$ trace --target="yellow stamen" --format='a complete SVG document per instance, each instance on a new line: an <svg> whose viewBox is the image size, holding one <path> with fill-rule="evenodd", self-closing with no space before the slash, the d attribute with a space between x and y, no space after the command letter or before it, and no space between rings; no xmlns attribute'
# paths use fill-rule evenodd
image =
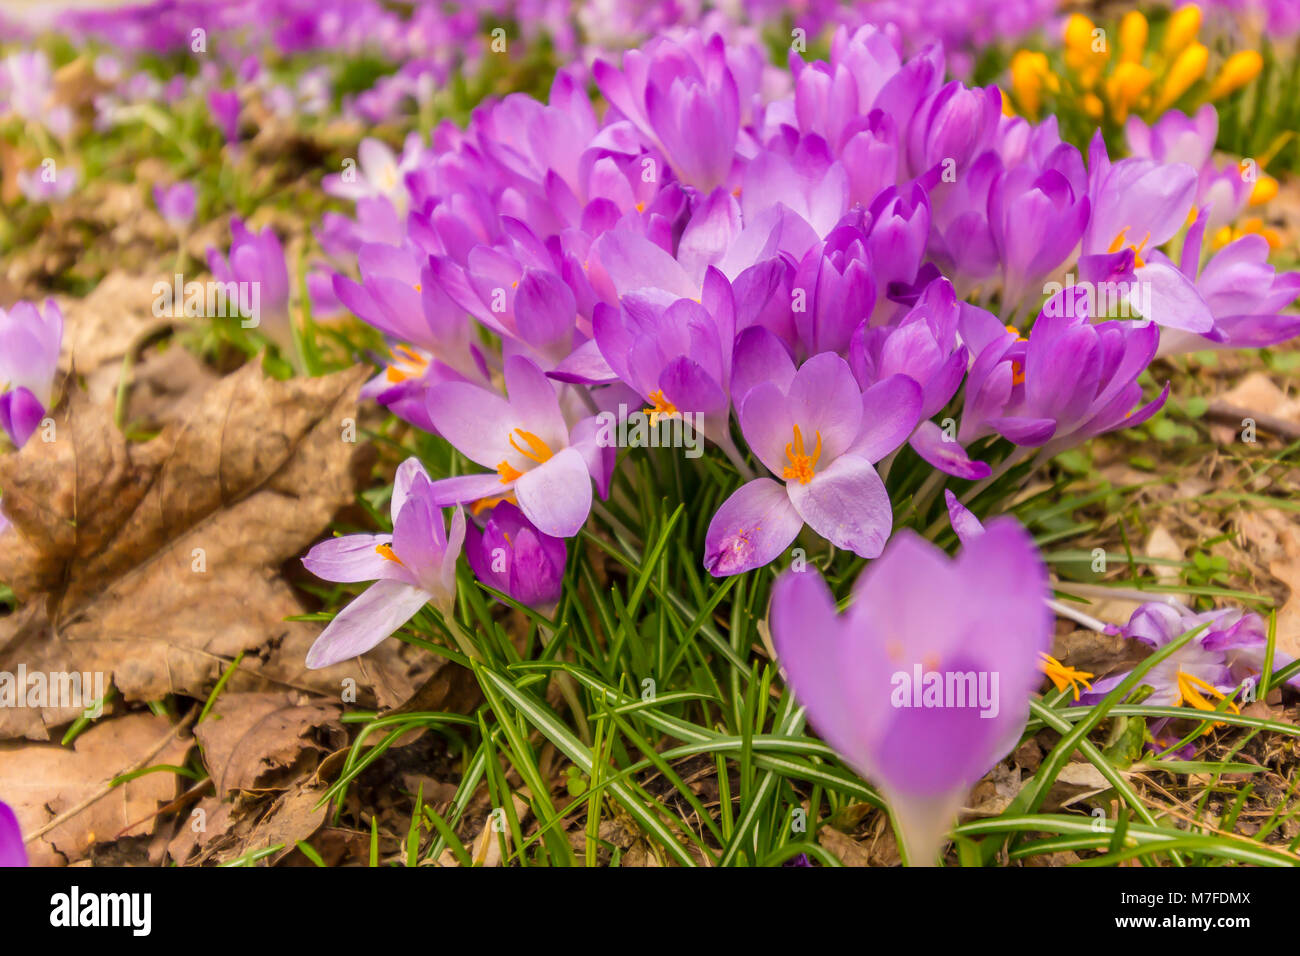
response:
<svg viewBox="0 0 1300 956"><path fill-rule="evenodd" d="M662 390L655 390L650 393L650 399L653 404L644 408L642 412L649 416L650 424L653 427L657 425L661 419L680 417L680 412L675 405L666 399Z"/></svg>
<svg viewBox="0 0 1300 956"><path fill-rule="evenodd" d="M1142 268L1145 264L1141 254L1150 240L1149 230L1139 245L1127 244L1135 253L1134 262L1135 267ZM1129 227L1124 227L1116 236L1108 249L1108 253L1116 253L1126 246L1126 237Z"/></svg>
<svg viewBox="0 0 1300 956"><path fill-rule="evenodd" d="M1226 710L1235 714L1241 713L1239 707L1222 692L1206 681L1196 676L1180 670L1177 674L1176 681L1180 698L1175 703L1175 707L1185 703L1198 710L1212 712L1216 710L1216 705L1206 698L1205 694L1216 700L1227 702ZM1222 722L1213 725L1204 732L1207 733L1212 729L1223 726Z"/></svg>
<svg viewBox="0 0 1300 956"><path fill-rule="evenodd" d="M480 499L471 503L469 507L472 515L476 516L484 511L493 508L499 503L506 502L517 505L517 501L513 493L499 496Z"/></svg>
<svg viewBox="0 0 1300 956"><path fill-rule="evenodd" d="M511 447L522 456L538 464L546 462L553 454L545 442L536 435L521 428L517 428L507 437ZM507 484L520 478L523 473L510 464L508 460L504 460L498 464L497 469L502 484ZM517 434L528 447L527 449L521 448L514 438Z"/></svg>
<svg viewBox="0 0 1300 956"><path fill-rule="evenodd" d="M396 556L390 544L381 544L376 546L375 550L379 555L387 560L403 566L403 562Z"/></svg>
<svg viewBox="0 0 1300 956"><path fill-rule="evenodd" d="M783 468L783 477L787 480L796 480L801 484L806 484L815 476L815 466L820 457L822 446L820 431L816 431L816 444L812 456L806 454L800 427L796 424L793 428L793 442L786 445L785 452L792 465Z"/></svg>
<svg viewBox="0 0 1300 956"><path fill-rule="evenodd" d="M1047 653L1041 653L1043 671L1056 687L1058 691L1064 691L1068 688L1072 691L1073 700L1077 702L1080 698L1080 686L1091 691L1091 685L1087 679L1094 677L1092 673L1079 670L1064 664Z"/></svg>

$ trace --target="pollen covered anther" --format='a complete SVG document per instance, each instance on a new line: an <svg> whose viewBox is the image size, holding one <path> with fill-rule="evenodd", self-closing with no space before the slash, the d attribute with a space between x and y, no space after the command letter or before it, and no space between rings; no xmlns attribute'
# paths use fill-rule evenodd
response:
<svg viewBox="0 0 1300 956"><path fill-rule="evenodd" d="M801 484L807 484L815 475L815 467L822 451L822 440L819 431L815 432L816 444L811 456L805 452L804 442L800 427L796 423L793 427L793 442L785 446L785 453L791 464L783 469L782 475L785 480L796 480Z"/></svg>

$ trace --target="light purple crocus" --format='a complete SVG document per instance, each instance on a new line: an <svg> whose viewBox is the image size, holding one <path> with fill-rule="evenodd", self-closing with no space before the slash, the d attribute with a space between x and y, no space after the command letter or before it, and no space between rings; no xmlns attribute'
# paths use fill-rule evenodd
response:
<svg viewBox="0 0 1300 956"><path fill-rule="evenodd" d="M224 283L233 282L240 284L240 302L255 287L260 314L258 318L261 330L274 340L286 354L291 354L293 346L289 320L289 304L290 284L283 248L278 238L269 226L256 233L249 230L240 218L232 218L230 225L232 239L228 258L211 246L207 251L207 262L216 281Z"/></svg>
<svg viewBox="0 0 1300 956"><path fill-rule="evenodd" d="M0 868L23 867L29 865L19 824L11 806L0 800Z"/></svg>
<svg viewBox="0 0 1300 956"><path fill-rule="evenodd" d="M1143 390L1136 380L1154 358L1160 332L1155 324L1118 321L1095 322L1087 289L1073 285L1049 299L1032 328L1027 342L981 309L963 311L962 338L976 355L967 378L965 405L957 437L964 444L994 432L1021 446L1042 446L1042 459L1104 432L1140 424L1158 411L1168 396L1168 384L1156 399L1137 409Z"/></svg>
<svg viewBox="0 0 1300 956"><path fill-rule="evenodd" d="M774 587L770 619L774 645L791 689L820 736L885 796L912 865L932 865L938 859L944 838L970 789L993 764L1015 746L1029 717L1028 701L1041 681L1040 659L1049 649L1053 623L1045 602L1050 595L1047 572L1028 534L1013 518L996 519L953 560L910 530L899 533L879 560L871 564L855 584L853 604L840 616L833 596L817 570L787 571Z"/></svg>
<svg viewBox="0 0 1300 956"><path fill-rule="evenodd" d="M237 142L239 137L240 102L238 93L234 90L211 90L208 95L208 105L214 122L228 144Z"/></svg>
<svg viewBox="0 0 1300 956"><path fill-rule="evenodd" d="M0 309L0 426L15 446L22 447L38 427L51 401L62 337L64 318L56 303L48 298L43 312L30 302L20 301L7 311Z"/></svg>
<svg viewBox="0 0 1300 956"><path fill-rule="evenodd" d="M750 449L780 481L764 477L748 482L724 501L711 521L706 537L705 568L716 577L740 573L769 563L791 544L805 523L836 546L866 557L879 556L892 529L892 509L885 487L872 465L898 447L915 428L923 394L917 382L898 374L861 393L846 360L830 352L812 357L796 372L788 357L778 352L768 380L750 388L739 411L742 430Z"/></svg>
<svg viewBox="0 0 1300 956"><path fill-rule="evenodd" d="M523 514L543 533L562 538L576 536L592 507L592 479L598 480L600 493L607 493L614 449L598 445L595 417L582 420L570 430L561 411L555 385L533 361L519 354L506 359L504 371L508 399L484 388L461 382L442 383L429 390L428 413L439 433L470 460L496 471L444 479L433 484L433 495L440 504L463 503L514 495Z"/></svg>
<svg viewBox="0 0 1300 956"><path fill-rule="evenodd" d="M606 100L657 145L683 181L707 193L728 179L734 159L741 116L740 91L726 58L726 45L718 33L703 42L697 34L678 40L657 37L642 50L628 50L624 55L621 70L600 59L593 66L593 77Z"/></svg>
<svg viewBox="0 0 1300 956"><path fill-rule="evenodd" d="M540 609L553 608L559 600L567 557L567 549L564 540L543 533L530 523L518 507L508 501L500 501L488 512L481 531L474 521L467 526L465 551L469 565L479 580L527 606Z"/></svg>
<svg viewBox="0 0 1300 956"><path fill-rule="evenodd" d="M353 534L318 543L302 561L309 571L325 580L350 583L369 581L376 582L339 613L316 640L306 655L307 668L324 668L367 652L404 625L427 603L433 603L445 617L452 615L456 590L455 565L465 539L465 516L459 507L452 515L449 531L444 529L444 518L432 492L433 484L418 459L410 458L397 470L391 504L392 534Z"/></svg>
<svg viewBox="0 0 1300 956"><path fill-rule="evenodd" d="M164 221L175 230L181 230L193 220L196 212L196 196L194 186L188 182L182 182L169 186L154 185L153 196L155 204Z"/></svg>
<svg viewBox="0 0 1300 956"><path fill-rule="evenodd" d="M1282 313L1300 294L1300 272L1277 273L1268 260L1270 249L1263 236L1248 234L1228 244L1201 267L1200 263L1205 233L1210 224L1210 210L1206 207L1189 230L1183 247L1179 269L1192 281L1214 316L1214 328L1210 334L1200 335L1169 328L1162 328L1158 356L1207 349L1269 347L1300 335L1300 315Z"/></svg>
<svg viewBox="0 0 1300 956"><path fill-rule="evenodd" d="M354 201L383 196L400 212L405 212L410 197L405 185L405 175L419 163L423 150L419 135L413 133L408 139L400 159L383 141L368 137L363 139L358 147L355 167L342 172L325 176L321 183L325 194Z"/></svg>
<svg viewBox="0 0 1300 956"><path fill-rule="evenodd" d="M1210 311L1188 278L1165 260L1150 257L1150 252L1174 237L1186 223L1197 193L1197 170L1184 163L1163 164L1155 160L1128 158L1112 164L1099 130L1089 149L1089 164L1091 215L1082 239L1082 253L1077 268L1079 280L1099 290L1119 290L1126 315L1147 318L1161 325L1196 333L1207 333L1214 325Z"/></svg>

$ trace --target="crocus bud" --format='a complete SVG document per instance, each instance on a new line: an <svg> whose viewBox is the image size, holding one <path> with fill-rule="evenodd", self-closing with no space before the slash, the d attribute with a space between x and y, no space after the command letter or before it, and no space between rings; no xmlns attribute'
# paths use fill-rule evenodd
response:
<svg viewBox="0 0 1300 956"><path fill-rule="evenodd" d="M1261 72L1264 63L1261 56L1256 50L1243 50L1234 54L1226 61L1207 93L1207 100L1216 100L1228 95L1253 81Z"/></svg>
<svg viewBox="0 0 1300 956"><path fill-rule="evenodd" d="M1141 62L1142 57L1148 40L1149 28L1147 19L1140 11L1132 10L1125 14L1120 23L1120 39L1121 59L1125 62Z"/></svg>
<svg viewBox="0 0 1300 956"><path fill-rule="evenodd" d="M1173 105L1190 87L1204 76L1208 60L1208 48L1199 43L1195 43L1182 51L1175 60L1166 77L1160 97L1157 101L1157 112L1162 112Z"/></svg>
<svg viewBox="0 0 1300 956"><path fill-rule="evenodd" d="M1201 26L1202 14L1198 6L1189 4L1178 9L1170 18L1163 44L1163 50L1166 56L1173 56L1182 51L1195 40Z"/></svg>
<svg viewBox="0 0 1300 956"><path fill-rule="evenodd" d="M466 532L466 554L470 567L481 581L529 607L539 608L552 606L559 600L567 555L564 539L544 534L533 525L514 504L502 500L491 509L481 531L472 521Z"/></svg>

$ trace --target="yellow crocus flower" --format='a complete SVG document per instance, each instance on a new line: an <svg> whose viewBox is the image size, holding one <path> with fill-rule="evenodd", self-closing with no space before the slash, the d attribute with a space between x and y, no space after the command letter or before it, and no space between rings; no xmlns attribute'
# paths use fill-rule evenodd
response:
<svg viewBox="0 0 1300 956"><path fill-rule="evenodd" d="M1202 14L1200 8L1194 5L1187 5L1178 9L1170 18L1164 38L1163 47L1165 55L1171 57L1175 56L1195 40L1201 26Z"/></svg>
<svg viewBox="0 0 1300 956"><path fill-rule="evenodd" d="M1193 43L1178 55L1165 78L1160 97L1157 102L1155 112L1161 113L1172 106L1192 85L1204 76L1208 62L1209 52L1205 44Z"/></svg>
<svg viewBox="0 0 1300 956"><path fill-rule="evenodd" d="M1147 19L1140 11L1132 10L1125 14L1120 23L1119 32L1121 56L1122 61L1127 62L1140 63L1142 59L1148 41L1149 27Z"/></svg>
<svg viewBox="0 0 1300 956"><path fill-rule="evenodd" d="M1217 100L1239 89L1253 81L1261 72L1263 65L1262 55L1254 50L1243 50L1232 55L1223 65L1206 96L1206 100Z"/></svg>

